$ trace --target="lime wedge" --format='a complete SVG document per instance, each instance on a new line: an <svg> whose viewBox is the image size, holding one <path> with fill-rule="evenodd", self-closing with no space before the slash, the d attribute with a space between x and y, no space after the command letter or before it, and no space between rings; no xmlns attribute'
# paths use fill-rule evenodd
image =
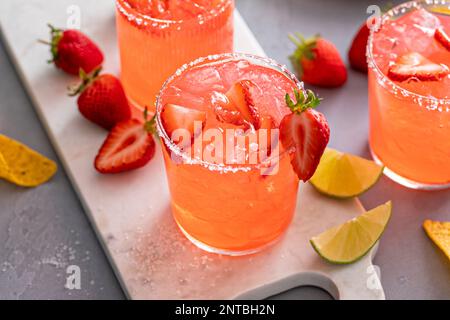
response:
<svg viewBox="0 0 450 320"><path fill-rule="evenodd" d="M352 155L340 152L331 148L327 148L322 157L319 165L314 175L310 180L311 184L320 192L326 195L339 198L348 198L357 196L363 193L372 187L379 179L383 171L383 167L371 161Z"/></svg>
<svg viewBox="0 0 450 320"><path fill-rule="evenodd" d="M317 236L313 237L310 241L313 247L320 256L329 262L337 264L347 264L355 262L364 256L372 248L382 235L391 216L392 205L390 201L377 207L341 225L331 228Z"/></svg>

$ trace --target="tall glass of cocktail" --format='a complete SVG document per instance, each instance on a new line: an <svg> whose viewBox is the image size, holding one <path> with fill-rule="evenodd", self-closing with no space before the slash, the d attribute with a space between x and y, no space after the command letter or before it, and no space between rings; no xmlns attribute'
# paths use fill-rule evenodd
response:
<svg viewBox="0 0 450 320"><path fill-rule="evenodd" d="M374 159L386 166L385 173L391 178L401 184L415 189L437 189L450 187L450 79L449 75L450 59L450 1L437 1L430 0L407 2L389 11L382 17L380 27L372 31L368 46L369 79L370 133L370 145Z"/></svg>
<svg viewBox="0 0 450 320"><path fill-rule="evenodd" d="M140 109L146 106L153 110L157 93L166 79L180 66L202 56L233 51L233 20L234 0L116 0L116 17L121 66L121 79L126 92L132 104Z"/></svg>

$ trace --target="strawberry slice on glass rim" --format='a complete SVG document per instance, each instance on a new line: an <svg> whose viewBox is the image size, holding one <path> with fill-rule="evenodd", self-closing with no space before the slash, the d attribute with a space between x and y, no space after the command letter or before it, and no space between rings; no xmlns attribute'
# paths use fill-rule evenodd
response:
<svg viewBox="0 0 450 320"><path fill-rule="evenodd" d="M450 70L446 65L434 63L434 62L428 59L419 53L415 52L410 52L399 57L395 63L391 65L388 71L388 77L392 80L402 82L411 79L416 79L422 81L437 81L449 75Z"/></svg>
<svg viewBox="0 0 450 320"><path fill-rule="evenodd" d="M189 147L192 143L194 139L201 135L201 133L206 123L206 113L203 111L197 110L174 104L169 103L164 106L161 112L161 121L165 131L166 131L168 137L176 144L183 149ZM189 134L189 138L185 136L186 132Z"/></svg>
<svg viewBox="0 0 450 320"><path fill-rule="evenodd" d="M313 109L320 104L320 99L310 90L305 92L295 89L294 94L297 102L292 101L290 96L286 93L286 104L291 109L292 113L285 116L282 120L280 126L280 139L283 146L291 154L291 164L299 179L305 182L309 180L315 172L319 164L321 158L329 141L330 131L328 123L323 114Z"/></svg>

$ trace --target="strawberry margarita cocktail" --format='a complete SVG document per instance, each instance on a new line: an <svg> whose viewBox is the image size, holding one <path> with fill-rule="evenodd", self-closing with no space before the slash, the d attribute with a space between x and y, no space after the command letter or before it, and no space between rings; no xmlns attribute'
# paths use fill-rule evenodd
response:
<svg viewBox="0 0 450 320"><path fill-rule="evenodd" d="M116 17L121 66L121 79L128 97L133 105L142 109L146 106L153 109L157 93L166 79L180 66L202 56L229 52L233 52L233 20L234 0L116 0Z"/></svg>
<svg viewBox="0 0 450 320"><path fill-rule="evenodd" d="M319 99L310 91L304 91L301 83L284 67L269 59L241 54L224 54L199 59L180 68L164 85L157 100L157 118L158 130L161 137L174 218L184 234L199 247L211 252L233 255L253 253L273 242L285 231L292 219L296 205L299 179L308 180L316 168L329 138L329 130L325 118L319 113L309 108L318 105Z"/></svg>
<svg viewBox="0 0 450 320"><path fill-rule="evenodd" d="M369 74L370 136L370 146L375 159L386 166L385 173L394 180L408 187L422 189L435 189L450 187L450 29L450 1L425 1L423 2L408 2L393 9L383 16L379 28L372 31L368 48Z"/></svg>

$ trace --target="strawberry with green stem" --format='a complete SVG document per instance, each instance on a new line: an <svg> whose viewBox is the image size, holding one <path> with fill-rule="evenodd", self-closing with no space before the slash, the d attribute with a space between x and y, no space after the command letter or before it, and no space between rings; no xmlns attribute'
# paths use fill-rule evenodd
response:
<svg viewBox="0 0 450 320"><path fill-rule="evenodd" d="M87 119L108 130L115 126L117 123L131 118L131 109L120 80L113 75L109 74L100 74L101 69L99 68L87 75L81 68L80 72L81 84L71 88L69 95L74 96L79 95L77 102L80 113Z"/></svg>
<svg viewBox="0 0 450 320"><path fill-rule="evenodd" d="M347 80L347 70L337 49L331 42L317 35L307 39L297 32L295 35L289 35L289 37L296 46L295 52L289 57L300 79L306 83L317 86L330 88L342 86Z"/></svg>
<svg viewBox="0 0 450 320"><path fill-rule="evenodd" d="M78 75L81 69L86 73L90 73L102 65L104 58L102 51L98 47L91 39L81 32L73 29L67 30L58 29L49 24L51 38L50 42L40 40L40 42L49 45L52 56L52 59L47 62L54 63L56 67L72 75Z"/></svg>
<svg viewBox="0 0 450 320"><path fill-rule="evenodd" d="M320 104L321 99L316 96L313 91L309 90L305 92L294 89L295 103L291 98L289 94L286 94L286 104L291 109L292 113L285 116L282 120L280 126L280 139L283 146L291 155L291 164L299 179L305 182L311 178L316 170L322 156L329 141L330 133L328 122L322 113L313 109Z"/></svg>

